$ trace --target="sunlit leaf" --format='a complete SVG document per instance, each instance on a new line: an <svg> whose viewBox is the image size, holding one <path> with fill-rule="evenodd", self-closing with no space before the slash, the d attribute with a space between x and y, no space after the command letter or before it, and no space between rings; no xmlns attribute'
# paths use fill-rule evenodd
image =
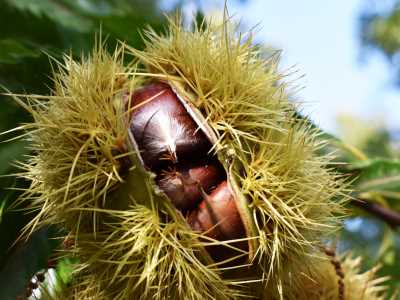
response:
<svg viewBox="0 0 400 300"><path fill-rule="evenodd" d="M400 160L394 159L376 158L378 159L372 159L355 163L349 166L349 170L359 172L358 178L356 182L359 190L364 191L400 191Z"/></svg>

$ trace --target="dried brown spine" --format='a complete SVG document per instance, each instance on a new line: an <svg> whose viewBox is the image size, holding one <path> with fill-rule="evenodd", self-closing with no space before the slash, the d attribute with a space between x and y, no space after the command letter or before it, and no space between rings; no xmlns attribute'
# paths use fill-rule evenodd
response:
<svg viewBox="0 0 400 300"><path fill-rule="evenodd" d="M338 279L338 299L341 300L345 300L345 288L344 279L345 275L340 261L336 256L336 254L335 250L331 248L326 247L322 250L324 250L324 252L330 259L331 264L334 266L336 275L337 275Z"/></svg>

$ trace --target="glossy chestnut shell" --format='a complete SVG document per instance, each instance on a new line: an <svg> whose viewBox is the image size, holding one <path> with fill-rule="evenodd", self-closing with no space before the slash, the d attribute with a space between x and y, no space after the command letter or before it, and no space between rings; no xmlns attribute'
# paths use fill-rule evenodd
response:
<svg viewBox="0 0 400 300"><path fill-rule="evenodd" d="M151 169L157 168L166 161L171 161L176 164L181 160L189 158L192 155L201 152L208 151L211 147L210 143L187 112L177 96L167 84L159 83L155 83L142 88L138 90L132 95L130 105L132 113L131 116L130 129L140 150L142 159L147 167Z"/></svg>

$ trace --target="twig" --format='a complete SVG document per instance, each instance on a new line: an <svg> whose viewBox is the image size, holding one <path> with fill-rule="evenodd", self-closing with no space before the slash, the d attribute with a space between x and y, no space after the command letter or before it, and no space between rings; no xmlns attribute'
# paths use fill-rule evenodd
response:
<svg viewBox="0 0 400 300"><path fill-rule="evenodd" d="M400 226L400 213L399 213L395 211L384 207L376 203L368 201L361 199L353 199L352 201L351 199L351 204L364 210L368 212L378 218L384 221L389 225L393 227L397 227Z"/></svg>

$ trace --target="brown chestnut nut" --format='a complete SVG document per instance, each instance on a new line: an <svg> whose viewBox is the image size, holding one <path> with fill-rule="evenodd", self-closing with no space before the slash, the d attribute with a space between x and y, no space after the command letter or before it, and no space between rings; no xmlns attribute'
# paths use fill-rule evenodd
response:
<svg viewBox="0 0 400 300"><path fill-rule="evenodd" d="M200 130L169 85L162 83L154 83L140 89L132 94L130 104L131 116L130 129L141 152L142 159L147 167L151 169L156 168L164 159L176 163L182 158L201 152L207 154L211 145L204 133Z"/></svg>
<svg viewBox="0 0 400 300"><path fill-rule="evenodd" d="M244 226L238 211L232 191L227 182L223 180L214 191L201 202L197 209L192 212L187 219L188 223L194 231L202 232L209 237L219 241L223 241L244 238L246 235ZM232 256L232 252L228 247L220 246L212 246L207 249L211 255L215 260L220 261ZM243 250L247 250L247 241L233 243L230 245Z"/></svg>
<svg viewBox="0 0 400 300"><path fill-rule="evenodd" d="M171 172L165 172L158 181L158 185L166 194L176 208L184 212L196 207L202 199L204 192L208 193L222 180L224 175L221 167L214 164L208 164L210 165L198 166L188 168L180 167Z"/></svg>

